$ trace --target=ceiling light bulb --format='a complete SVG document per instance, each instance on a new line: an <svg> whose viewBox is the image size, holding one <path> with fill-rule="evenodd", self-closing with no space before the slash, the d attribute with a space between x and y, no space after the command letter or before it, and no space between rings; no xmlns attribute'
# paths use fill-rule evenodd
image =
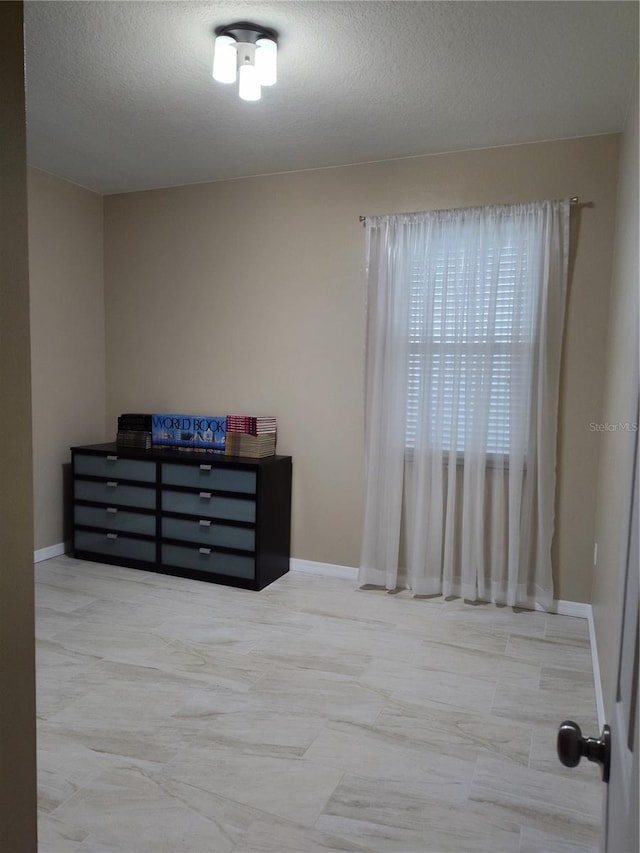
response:
<svg viewBox="0 0 640 853"><path fill-rule="evenodd" d="M239 97L244 100L251 101L256 101L261 99L261 88L257 70L254 64L242 64L239 69Z"/></svg>
<svg viewBox="0 0 640 853"><path fill-rule="evenodd" d="M214 49L213 78L219 82L224 83L234 83L236 79L237 61L236 41L232 37L225 35L218 35L215 40Z"/></svg>
<svg viewBox="0 0 640 853"><path fill-rule="evenodd" d="M270 86L275 84L277 79L277 44L274 40L267 38L259 38L256 43L256 50L255 63L261 85L266 86Z"/></svg>
<svg viewBox="0 0 640 853"><path fill-rule="evenodd" d="M261 89L260 82L255 64L256 45L252 43L241 42L237 43L238 59L239 89L239 95L241 99L249 101L256 101L261 99Z"/></svg>

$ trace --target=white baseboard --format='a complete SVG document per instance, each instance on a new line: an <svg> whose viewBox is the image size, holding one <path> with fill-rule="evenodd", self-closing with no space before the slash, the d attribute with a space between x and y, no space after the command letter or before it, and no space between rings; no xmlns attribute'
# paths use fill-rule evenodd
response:
<svg viewBox="0 0 640 853"><path fill-rule="evenodd" d="M605 715L601 676L599 662L592 605L587 603L562 600L557 600L551 609L553 613L587 619L588 625L595 693L596 707L599 725L601 730L605 722Z"/></svg>
<svg viewBox="0 0 640 853"><path fill-rule="evenodd" d="M292 558L290 561L290 568L292 571L325 576L330 577L337 577L357 581L358 568L351 567Z"/></svg>
<svg viewBox="0 0 640 853"><path fill-rule="evenodd" d="M57 543L57 544L34 551L34 562L36 563L63 555L71 549L71 543Z"/></svg>
<svg viewBox="0 0 640 853"><path fill-rule="evenodd" d="M592 610L590 604L582 602L577 602L566 600L557 600L557 614L581 618L590 619Z"/></svg>
<svg viewBox="0 0 640 853"><path fill-rule="evenodd" d="M586 619L588 624L595 693L596 707L600 731L606 722L601 677L592 605L587 603L562 600L558 600L551 611L561 615L573 616Z"/></svg>
<svg viewBox="0 0 640 853"><path fill-rule="evenodd" d="M560 615L586 619L588 623L594 680L596 705L600 729L602 729L605 721L602 685L594 626L592 606L588 603L565 600L556 600L548 611ZM289 565L292 571L330 577L337 577L357 581L358 568L292 558ZM543 610L539 606L537 610Z"/></svg>
<svg viewBox="0 0 640 853"><path fill-rule="evenodd" d="M547 612L555 613L555 614L588 619L591 611L591 605L586 603L566 600L555 600ZM545 610L541 606L536 606L536 610Z"/></svg>
<svg viewBox="0 0 640 853"><path fill-rule="evenodd" d="M606 721L600 668L592 607L589 604L589 611L588 620L590 643L595 689L596 704L599 727L601 732Z"/></svg>

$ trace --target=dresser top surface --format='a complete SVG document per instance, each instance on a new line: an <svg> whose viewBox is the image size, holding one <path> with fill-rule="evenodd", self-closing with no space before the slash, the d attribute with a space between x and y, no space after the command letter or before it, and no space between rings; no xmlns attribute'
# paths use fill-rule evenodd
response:
<svg viewBox="0 0 640 853"><path fill-rule="evenodd" d="M130 447L111 442L107 443L71 447L71 451L100 455L105 454L116 455L122 458L137 459L153 461L186 462L196 462L200 464L240 465L244 466L249 465L262 467L273 464L274 462L291 461L291 456L275 455L259 458L236 456L227 456L221 451L200 451L178 450L169 446L156 445L149 449Z"/></svg>

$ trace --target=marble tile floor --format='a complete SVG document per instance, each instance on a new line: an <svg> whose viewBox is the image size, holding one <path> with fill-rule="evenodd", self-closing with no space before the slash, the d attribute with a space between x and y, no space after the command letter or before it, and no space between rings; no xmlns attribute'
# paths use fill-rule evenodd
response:
<svg viewBox="0 0 640 853"><path fill-rule="evenodd" d="M583 763L571 772L562 767L555 754L556 729L563 719L574 718L586 733L598 732L587 620L435 598L415 600L410 593L358 588L352 580L292 572L260 593L60 557L36 565L39 798L39 850L44 853L316 853L330 851L380 853L589 853L597 851L603 787L596 766Z"/></svg>

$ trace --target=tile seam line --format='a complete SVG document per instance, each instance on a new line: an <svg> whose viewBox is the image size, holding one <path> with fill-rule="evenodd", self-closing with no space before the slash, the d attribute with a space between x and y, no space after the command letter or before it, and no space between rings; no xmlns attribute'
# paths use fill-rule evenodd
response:
<svg viewBox="0 0 640 853"><path fill-rule="evenodd" d="M507 791L494 788L491 784L483 783L474 783L478 789L489 791L502 796L507 795L519 804L534 804L543 807L547 809L552 806L562 813L570 815L574 817L586 817L593 818L592 812L582 811L557 805L543 801L535 797L520 797ZM559 775L550 774L555 779L561 779L565 781L570 781L570 777ZM536 771L534 772L548 773L548 771ZM524 768L529 771L532 768Z"/></svg>

